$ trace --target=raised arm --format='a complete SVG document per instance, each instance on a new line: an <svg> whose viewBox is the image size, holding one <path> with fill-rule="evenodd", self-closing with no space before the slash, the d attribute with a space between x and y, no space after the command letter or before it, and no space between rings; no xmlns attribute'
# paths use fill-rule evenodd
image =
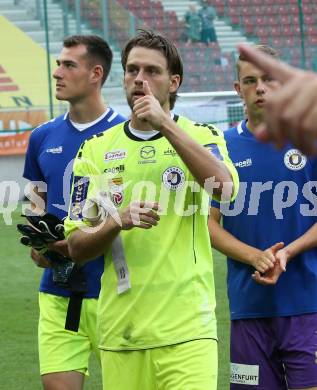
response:
<svg viewBox="0 0 317 390"><path fill-rule="evenodd" d="M185 163L200 186L204 187L207 179L214 178L215 183L219 183L218 187L213 187L213 192L218 195L222 194L224 188L223 183L233 184L233 179L228 169L224 163L212 154L207 149L200 145L186 133L182 131L169 114L164 111L159 102L152 93L148 85L147 81L143 81L143 89L145 96L137 100L133 108L134 115L136 115L138 119L146 121L155 129L161 132L168 140ZM229 200L231 197L231 191L223 194L224 198Z"/></svg>

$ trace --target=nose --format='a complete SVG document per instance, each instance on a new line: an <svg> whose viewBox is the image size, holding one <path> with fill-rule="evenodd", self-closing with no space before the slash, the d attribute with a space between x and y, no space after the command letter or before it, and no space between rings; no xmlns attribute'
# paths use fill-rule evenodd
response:
<svg viewBox="0 0 317 390"><path fill-rule="evenodd" d="M264 94L266 91L266 86L264 82L260 79L258 79L256 89L257 94Z"/></svg>
<svg viewBox="0 0 317 390"><path fill-rule="evenodd" d="M57 79L61 79L62 78L61 73L60 67L59 66L54 70L53 74L53 78Z"/></svg>
<svg viewBox="0 0 317 390"><path fill-rule="evenodd" d="M143 85L143 81L145 80L144 76L144 72L140 69L137 74L134 81L135 81L135 84L140 86L140 85L142 86Z"/></svg>

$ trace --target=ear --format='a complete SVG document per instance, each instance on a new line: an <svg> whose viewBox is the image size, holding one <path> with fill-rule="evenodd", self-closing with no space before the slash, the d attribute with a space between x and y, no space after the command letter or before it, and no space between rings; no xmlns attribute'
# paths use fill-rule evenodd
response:
<svg viewBox="0 0 317 390"><path fill-rule="evenodd" d="M239 81L235 81L234 83L234 87L237 93L240 97L241 98L243 98L240 85Z"/></svg>
<svg viewBox="0 0 317 390"><path fill-rule="evenodd" d="M170 76L170 87L169 92L172 93L177 91L179 87L180 81L180 75L176 74Z"/></svg>
<svg viewBox="0 0 317 390"><path fill-rule="evenodd" d="M95 81L101 81L103 76L103 67L100 65L95 65L92 69L92 80Z"/></svg>

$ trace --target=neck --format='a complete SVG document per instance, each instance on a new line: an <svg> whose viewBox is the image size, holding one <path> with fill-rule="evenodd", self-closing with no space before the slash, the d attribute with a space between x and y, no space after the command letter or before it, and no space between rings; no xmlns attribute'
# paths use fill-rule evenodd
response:
<svg viewBox="0 0 317 390"><path fill-rule="evenodd" d="M98 97L94 96L80 101L74 102L70 102L69 112L69 116L71 120L77 123L86 123L91 122L95 120L105 112L106 107L100 95Z"/></svg>
<svg viewBox="0 0 317 390"><path fill-rule="evenodd" d="M254 133L256 128L259 124L263 122L263 116L261 115L249 115L248 119L247 124L248 129L253 133Z"/></svg>
<svg viewBox="0 0 317 390"><path fill-rule="evenodd" d="M152 124L151 126L149 123L149 122L142 120L138 119L133 113L131 116L131 122L130 120L131 127L137 130L142 131L146 131L153 130Z"/></svg>

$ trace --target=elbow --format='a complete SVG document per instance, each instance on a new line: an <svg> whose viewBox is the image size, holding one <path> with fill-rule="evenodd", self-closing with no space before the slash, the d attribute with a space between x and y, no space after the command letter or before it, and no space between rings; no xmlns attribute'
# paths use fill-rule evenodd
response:
<svg viewBox="0 0 317 390"><path fill-rule="evenodd" d="M78 263L82 262L87 259L84 257L84 253L83 248L81 248L80 242L81 241L76 239L76 235L75 233L71 235L68 240L68 249L69 255L73 262Z"/></svg>
<svg viewBox="0 0 317 390"><path fill-rule="evenodd" d="M230 174L230 173L226 174L225 174L217 181L211 186L207 187L207 191L210 195L211 196L215 196L219 201L224 202L230 202L232 199L235 192L234 183Z"/></svg>
<svg viewBox="0 0 317 390"><path fill-rule="evenodd" d="M219 194L217 194L220 198L222 202L230 202L232 199L234 192L234 184L232 179L230 175L226 180L221 183L219 189Z"/></svg>

